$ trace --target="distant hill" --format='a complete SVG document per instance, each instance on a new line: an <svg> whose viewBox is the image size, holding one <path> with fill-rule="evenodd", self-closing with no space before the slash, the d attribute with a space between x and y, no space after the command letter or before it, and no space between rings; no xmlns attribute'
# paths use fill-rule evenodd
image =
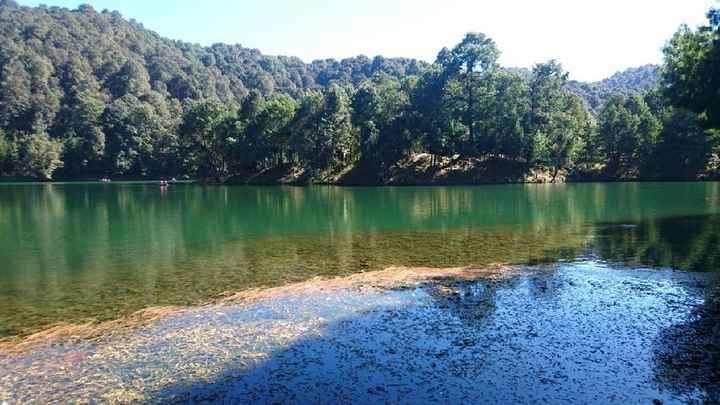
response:
<svg viewBox="0 0 720 405"><path fill-rule="evenodd" d="M610 77L600 81L587 83L588 82L571 81L569 84L570 89L583 97L587 102L589 107L593 110L598 110L611 94L616 93L632 94L637 93L642 94L646 93L658 85L660 78L660 66L649 64L643 66L627 69L621 72L616 73Z"/></svg>
<svg viewBox="0 0 720 405"><path fill-rule="evenodd" d="M660 66L649 64L640 67L630 68L614 74L610 77L602 80L594 82L570 81L568 84L569 89L582 97L587 102L588 106L591 110L596 111L607 101L611 94L616 93L631 94L635 93L640 94L644 94L657 86L660 79ZM520 68L508 67L503 69L508 72L516 74L521 77L528 80L532 74L532 70L527 68Z"/></svg>
<svg viewBox="0 0 720 405"><path fill-rule="evenodd" d="M105 106L125 96L133 96L142 102L150 102L157 111L177 110L184 100L216 97L227 103L239 103L253 89L266 96L279 92L297 96L305 90L326 87L332 83L357 86L379 71L398 78L422 73L430 64L413 59L360 56L341 60L329 59L305 63L297 57L263 55L259 50L236 45L216 44L208 47L164 38L134 20L126 20L118 12L105 10L100 12L85 4L74 10L57 7L21 7L12 0L0 0L0 127L24 131L48 128L50 132L67 130L66 125L54 119L62 109L70 109L77 101L79 90L85 100L91 99ZM570 88L583 97L594 111L614 91L643 92L655 85L658 77L658 66L648 65L618 73L607 79L593 83L571 82ZM522 76L529 77L529 69L506 68Z"/></svg>
<svg viewBox="0 0 720 405"><path fill-rule="evenodd" d="M236 45L216 44L208 47L164 38L134 20L126 20L116 11L97 11L85 4L74 10L57 7L21 7L12 0L0 0L0 72L6 97L13 98L17 95L46 98L52 111L40 112L52 115L72 86L81 82L99 98L107 101L131 94L136 96L147 95L149 90L164 101L216 97L226 102L239 101L253 88L265 95L280 92L295 96L304 90L326 86L331 83L358 85L379 71L395 77L419 73L429 64L411 59L360 56L341 60L320 60L307 64L295 57L263 55L259 50ZM13 105L22 102L4 99Z"/></svg>

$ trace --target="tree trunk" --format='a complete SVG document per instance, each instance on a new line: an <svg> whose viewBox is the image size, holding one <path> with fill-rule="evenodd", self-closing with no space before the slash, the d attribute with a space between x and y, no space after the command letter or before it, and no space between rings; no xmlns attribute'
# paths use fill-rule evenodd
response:
<svg viewBox="0 0 720 405"><path fill-rule="evenodd" d="M468 65L467 68L466 86L466 90L468 95L468 103L466 115L467 124L469 129L469 140L471 144L474 144L475 138L475 132L473 116L474 106L474 101L472 93L472 87L471 83L472 73L471 66Z"/></svg>

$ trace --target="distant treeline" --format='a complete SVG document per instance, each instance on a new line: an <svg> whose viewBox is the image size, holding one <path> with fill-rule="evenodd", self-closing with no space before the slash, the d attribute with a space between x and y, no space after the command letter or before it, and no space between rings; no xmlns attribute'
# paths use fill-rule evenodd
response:
<svg viewBox="0 0 720 405"><path fill-rule="evenodd" d="M270 56L236 45L201 46L165 39L112 11L97 12L87 5L74 10L54 7L23 8L10 0L0 0L0 176L43 178L88 178L110 176L155 177L187 176L223 180L236 175L287 167L306 173L308 182L359 165L381 177L392 165L418 152L457 159L510 161L526 170L543 169L554 179L558 174L577 179L693 179L716 174L718 135L720 124L720 23L716 10L709 11L709 25L693 30L683 26L668 43L664 67L647 66L627 71L598 83L573 83L557 61L538 64L531 70L502 68L497 63L500 52L491 38L472 32L452 49L441 49L434 64L399 58L365 57L304 63L296 58Z"/></svg>

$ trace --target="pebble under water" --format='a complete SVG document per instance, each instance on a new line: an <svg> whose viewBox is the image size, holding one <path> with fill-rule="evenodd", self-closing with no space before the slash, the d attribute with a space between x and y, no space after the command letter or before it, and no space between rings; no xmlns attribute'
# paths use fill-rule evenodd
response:
<svg viewBox="0 0 720 405"><path fill-rule="evenodd" d="M18 355L0 355L0 401L14 403L85 402L193 403L198 402L257 403L559 403L679 403L720 401L718 349L717 313L717 296L712 296L713 275L665 270L632 270L590 260L521 268L518 273L503 279L469 281L439 280L401 289L351 288L331 291L320 288L245 304L207 306L189 309L137 329L127 335L51 346ZM702 337L687 340L692 333Z"/></svg>

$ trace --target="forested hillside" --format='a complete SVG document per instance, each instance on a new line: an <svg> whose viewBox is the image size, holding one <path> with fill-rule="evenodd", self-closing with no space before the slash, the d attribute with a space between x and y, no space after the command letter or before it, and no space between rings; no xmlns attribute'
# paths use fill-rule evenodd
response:
<svg viewBox="0 0 720 405"><path fill-rule="evenodd" d="M596 82L584 82L572 80L567 83L568 89L582 97L585 101L590 109L596 111L604 105L613 94L621 94L628 95L637 94L642 96L657 87L660 81L660 66L654 65L645 65L637 68L629 68L623 71L616 73L610 77ZM528 80L532 77L532 69L507 67L502 69Z"/></svg>
<svg viewBox="0 0 720 405"><path fill-rule="evenodd" d="M627 69L601 81L588 83L575 81L571 81L569 84L570 89L578 94L585 99L591 109L598 111L608 100L611 96L618 93L628 95L636 94L643 95L656 88L660 81L660 67L656 65L645 65L640 67Z"/></svg>
<svg viewBox="0 0 720 405"><path fill-rule="evenodd" d="M472 32L453 48L441 49L434 65L410 59L361 56L340 61L324 60L307 64L297 58L263 55L260 51L236 45L218 44L208 47L166 39L115 12L81 6L75 10L54 7L22 8L11 0L0 0L0 176L41 178L152 177L188 176L221 180L276 172L300 181L330 181L343 173L360 172L372 182L385 182L388 174L421 152L431 156L430 170L441 170L444 164L476 168L490 162L503 162L523 174L538 169L548 172L554 181L559 173L572 178L696 177L707 173L717 134L705 124L705 114L677 112L666 93L657 89L658 68L652 65L629 70L597 83L573 83L556 60L536 65L532 70L501 68L497 62L500 52L491 38ZM692 140L686 155L662 157L678 160L675 166L657 163L663 149L678 135ZM681 167L682 175L661 172L665 167ZM668 129L682 125L683 136Z"/></svg>

